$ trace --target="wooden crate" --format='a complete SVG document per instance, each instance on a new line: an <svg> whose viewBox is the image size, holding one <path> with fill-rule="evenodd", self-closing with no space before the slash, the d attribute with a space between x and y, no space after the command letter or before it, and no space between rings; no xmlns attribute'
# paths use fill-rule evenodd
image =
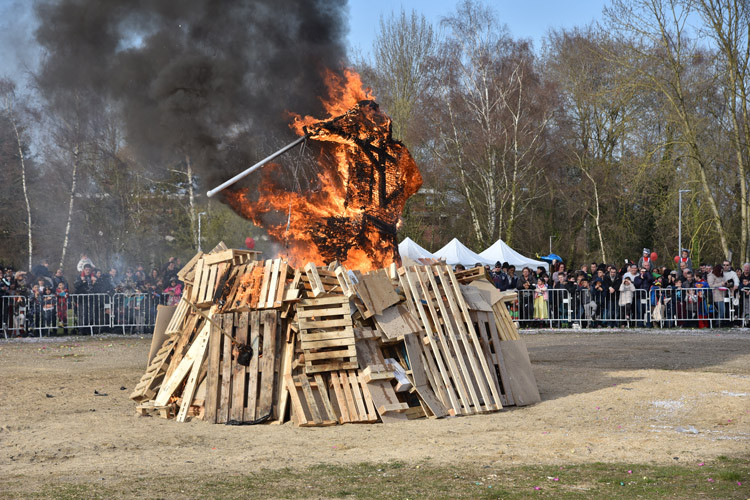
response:
<svg viewBox="0 0 750 500"><path fill-rule="evenodd" d="M358 368L357 362L354 335L350 308L348 298L341 295L302 300L297 306L297 317L300 339L305 362L305 372L309 374L318 372Z"/></svg>

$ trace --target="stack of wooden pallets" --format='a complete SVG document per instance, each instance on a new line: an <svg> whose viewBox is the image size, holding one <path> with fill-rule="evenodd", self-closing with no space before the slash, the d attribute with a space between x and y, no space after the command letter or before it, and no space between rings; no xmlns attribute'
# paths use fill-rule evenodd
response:
<svg viewBox="0 0 750 500"><path fill-rule="evenodd" d="M207 254L198 253L178 274L185 283L183 297L166 328L166 337L131 396L142 414L156 413L182 422L193 416L210 422L235 424L292 421L299 426L321 426L348 423L390 422L407 419L494 412L505 406L534 404L540 400L524 342L520 338L504 304L505 298L478 272L457 277L450 267L438 262L362 273L334 263L322 268L309 263L304 269L294 269L281 259L260 260L257 252L231 250L221 245ZM236 362L245 345L252 352L247 365Z"/></svg>

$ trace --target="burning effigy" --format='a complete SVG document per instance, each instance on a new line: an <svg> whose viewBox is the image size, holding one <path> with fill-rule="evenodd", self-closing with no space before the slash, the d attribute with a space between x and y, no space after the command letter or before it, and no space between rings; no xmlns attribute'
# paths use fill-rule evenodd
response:
<svg viewBox="0 0 750 500"><path fill-rule="evenodd" d="M295 117L292 127L298 135L306 137L316 151L319 168L317 189L299 192L285 190L274 178L273 170L266 171L257 190L259 198L254 202L249 189L228 190L224 198L240 214L261 226L283 247L281 253L293 265L303 265L308 262L322 265L336 260L350 268L365 271L385 267L398 260L396 235L397 227L407 199L419 190L422 180L418 167L404 145L392 137L391 119L381 110L371 94L363 89L358 74L347 70L343 78L328 73L329 97L323 103L330 117L322 120L311 117ZM289 215L279 224L269 224L264 216L271 211Z"/></svg>
<svg viewBox="0 0 750 500"><path fill-rule="evenodd" d="M131 395L142 414L154 412L181 422L193 416L212 423L245 424L291 420L300 427L355 423L393 422L408 419L495 412L509 405L523 406L540 401L526 349L504 303L517 294L501 294L487 279L482 267L456 273L442 261L399 267L396 232L407 199L419 189L422 181L418 168L404 145L392 138L391 120L362 86L357 74L349 71L342 77L329 74L329 98L323 102L330 116L324 119L295 116L291 128L315 147L319 168L317 189L289 191L276 182L272 169L265 172L256 193L236 188L224 191L225 200L238 212L263 227L284 248L275 258L262 260L258 252L229 249L222 244L207 254L199 252L177 275L186 284L180 304L161 318L164 330L156 333L148 368ZM296 145L300 139L211 191L221 192L242 176ZM265 215L276 211L288 215L282 223L269 223Z"/></svg>

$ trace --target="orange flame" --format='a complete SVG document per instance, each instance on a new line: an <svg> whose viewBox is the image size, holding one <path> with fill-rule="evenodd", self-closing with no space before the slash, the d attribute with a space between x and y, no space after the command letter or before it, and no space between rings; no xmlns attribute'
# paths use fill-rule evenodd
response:
<svg viewBox="0 0 750 500"><path fill-rule="evenodd" d="M240 214L265 227L271 237L284 247L283 253L292 265L300 267L310 261L322 266L336 259L349 268L365 271L387 266L398 258L396 243L396 228L407 199L420 188L422 181L418 168L404 145L391 138L391 119L379 109L369 89L363 89L359 74L347 69L342 76L328 70L325 75L329 95L321 100L328 115L324 120L292 114L293 120L290 126L297 134L309 136L313 146L319 149L318 188L300 193L283 190L275 180L276 165L265 166L259 189L259 199L252 202L247 189L225 190L225 199ZM283 221L269 222L268 214L281 214Z"/></svg>

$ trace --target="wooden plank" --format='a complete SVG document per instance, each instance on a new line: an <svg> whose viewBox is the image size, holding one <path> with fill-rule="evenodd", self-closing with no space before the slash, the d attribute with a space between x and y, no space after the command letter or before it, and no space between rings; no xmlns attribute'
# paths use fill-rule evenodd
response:
<svg viewBox="0 0 750 500"><path fill-rule="evenodd" d="M326 415L325 420L337 421L338 419L335 412L332 407L328 392L327 383L326 385L321 374L314 374L314 380L315 380Z"/></svg>
<svg viewBox="0 0 750 500"><path fill-rule="evenodd" d="M268 289L272 266L272 260L269 259L264 262L263 273L257 304L257 308L264 308L266 303L266 299L268 294Z"/></svg>
<svg viewBox="0 0 750 500"><path fill-rule="evenodd" d="M253 351L251 359L247 368L248 378L248 384L246 404L244 412L245 418L250 421L258 419L257 405L258 391L259 348L258 348L261 330L260 321L260 311L251 311L248 318L249 324L249 344Z"/></svg>
<svg viewBox="0 0 750 500"><path fill-rule="evenodd" d="M305 402L314 423L320 425L324 424L318 409L309 381L306 375L302 374L295 377L297 381L301 386L304 395L306 400Z"/></svg>
<svg viewBox="0 0 750 500"><path fill-rule="evenodd" d="M210 265L216 264L229 261L233 259L235 255L233 249L229 249L203 256L205 264Z"/></svg>
<svg viewBox="0 0 750 500"><path fill-rule="evenodd" d="M280 266L279 273L279 277L277 291L272 307L279 308L277 307L282 307L284 299L286 286L287 282L287 278L289 267L287 262L282 262ZM295 293L299 293L296 290Z"/></svg>
<svg viewBox="0 0 750 500"><path fill-rule="evenodd" d="M204 328L193 343L185 356L179 364L176 369L165 383L163 383L157 396L154 401L155 405L160 406L165 406L173 394L188 374L192 367L195 361L201 353L208 341L209 333L208 329Z"/></svg>
<svg viewBox="0 0 750 500"><path fill-rule="evenodd" d="M480 311L470 311L471 318L479 338L481 349L485 356L492 378L492 382L497 385L500 391L500 400L502 404L508 403L502 393L502 389L497 376L499 365L496 354L492 347L491 336L489 330L489 317L486 312Z"/></svg>
<svg viewBox="0 0 750 500"><path fill-rule="evenodd" d="M367 412L362 395L360 385L359 378L354 370L348 370L346 373L349 383L351 387L358 413L360 417L360 420L367 420Z"/></svg>
<svg viewBox="0 0 750 500"><path fill-rule="evenodd" d="M429 409L435 417L440 418L447 415L446 409L429 386L428 377L422 362L423 355L419 340L416 334L412 334L404 337L404 345L407 353L411 375L414 382L415 390L422 401Z"/></svg>
<svg viewBox="0 0 750 500"><path fill-rule="evenodd" d="M369 309L372 309L373 314L380 314L385 309L399 302L400 298L394 289L387 275L384 270L380 270L364 275L358 275L359 282L355 284L355 288L358 293Z"/></svg>
<svg viewBox="0 0 750 500"><path fill-rule="evenodd" d="M165 331L166 335L172 335L180 333L182 325L189 312L190 308L186 302L187 298L182 298L184 299L180 300L170 321Z"/></svg>
<svg viewBox="0 0 750 500"><path fill-rule="evenodd" d="M306 364L312 364L308 362L318 360L324 360L332 358L340 358L349 357L353 358L356 357L356 350L353 345L347 347L344 349L340 349L328 351L319 352L315 352L305 353L305 358Z"/></svg>
<svg viewBox="0 0 750 500"><path fill-rule="evenodd" d="M335 316L346 316L350 314L350 309L348 304L344 304L337 306L333 305L325 309L309 309L299 303L297 307L296 315L298 319L304 319Z"/></svg>
<svg viewBox="0 0 750 500"><path fill-rule="evenodd" d="M361 372L357 374L360 388L361 388L364 402L365 402L366 408L367 422L376 422L378 419L378 415L376 407L372 398L372 394L370 390L369 385L363 379Z"/></svg>
<svg viewBox="0 0 750 500"><path fill-rule="evenodd" d="M352 296L356 294L353 284L346 268L341 266L335 270L335 274L340 287L343 293L347 298Z"/></svg>
<svg viewBox="0 0 750 500"><path fill-rule="evenodd" d="M198 261L195 267L195 275L193 283L192 292L190 298L190 303L197 304L199 300L199 293L203 279L204 267L204 261L201 257Z"/></svg>
<svg viewBox="0 0 750 500"><path fill-rule="evenodd" d="M295 343L295 333L290 331L291 335L289 340L283 343L283 350L281 366L280 380L284 380L285 374L291 374L292 370L291 366L294 353ZM279 388L277 402L278 400L278 423L283 423L285 418L287 408L290 395L286 384L279 384ZM281 342L281 340L277 340L277 342Z"/></svg>
<svg viewBox="0 0 750 500"><path fill-rule="evenodd" d="M500 346L505 364L510 377L510 387L516 406L524 406L534 404L541 401L538 389L529 358L526 346L525 341L521 340L510 340L500 342Z"/></svg>
<svg viewBox="0 0 750 500"><path fill-rule="evenodd" d="M206 388L206 394L204 404L204 420L211 423L216 423L219 394L220 361L223 336L218 326L210 323L210 334L207 377Z"/></svg>
<svg viewBox="0 0 750 500"><path fill-rule="evenodd" d="M206 356L208 345L208 335L205 341L201 341L201 346L192 367L182 394L182 400L178 414L176 418L177 422L185 422L189 409L194 399L200 373ZM204 328L206 332L210 327L208 322Z"/></svg>
<svg viewBox="0 0 750 500"><path fill-rule="evenodd" d="M340 415L339 420L342 423L347 423L352 421L352 420L343 390L342 384L337 372L331 372L330 378Z"/></svg>
<svg viewBox="0 0 750 500"><path fill-rule="evenodd" d="M271 269L267 286L265 286L267 292L263 304L263 308L273 308L277 292L281 259L275 259L271 261Z"/></svg>
<svg viewBox="0 0 750 500"><path fill-rule="evenodd" d="M297 426L307 424L308 421L305 414L303 406L296 389L295 383L292 377L291 373L285 375L284 380L289 394L292 407L292 419Z"/></svg>
<svg viewBox="0 0 750 500"><path fill-rule="evenodd" d="M305 365L305 372L308 374L312 374L316 373L333 371L337 370L356 369L358 368L358 363L355 361L341 361L343 362L338 362L322 364L318 365Z"/></svg>
<svg viewBox="0 0 750 500"><path fill-rule="evenodd" d="M263 417L271 412L273 393L274 380L275 374L274 369L276 349L277 329L277 323L278 317L276 311L261 311L261 322L263 330L263 356L261 360L261 377L258 402L258 419Z"/></svg>
<svg viewBox="0 0 750 500"><path fill-rule="evenodd" d="M211 291L211 289L215 283L217 270L216 265L209 265L204 262L204 269L200 286L199 297L195 305L198 306L203 306L208 303L211 303L213 298Z"/></svg>
<svg viewBox="0 0 750 500"><path fill-rule="evenodd" d="M347 315L346 317L333 319L311 319L304 317L298 319L298 324L300 329L308 330L311 329L322 329L352 326L352 321L351 317Z"/></svg>
<svg viewBox="0 0 750 500"><path fill-rule="evenodd" d="M232 384L232 399L230 413L230 419L238 421L253 420L244 416L245 398L247 391L247 367L235 362L233 363ZM247 344L248 340L249 312L236 313L237 326L235 330L235 339L238 344Z"/></svg>
<svg viewBox="0 0 750 500"><path fill-rule="evenodd" d="M510 388L509 375L507 372L500 345L501 341L496 326L494 315L494 313L486 313L486 323L488 327L491 341L495 356L495 360L497 364L505 394L507 404L511 405L515 404Z"/></svg>
<svg viewBox="0 0 750 500"><path fill-rule="evenodd" d="M417 318L413 316L406 306L402 304L396 304L385 309L380 313L373 316L378 327L385 335L389 340L395 340L405 335L412 333L421 331L422 329Z"/></svg>
<svg viewBox="0 0 750 500"><path fill-rule="evenodd" d="M360 417L358 413L351 386L346 371L343 370L338 372L338 376L343 390L345 400L344 403L347 407L351 421L359 421Z"/></svg>
<svg viewBox="0 0 750 500"><path fill-rule="evenodd" d="M222 348L221 371L221 381L217 420L218 423L225 423L229 420L229 416L231 401L231 382L233 361L232 358L232 343L225 337ZM226 331L232 331L233 325L233 313L219 315L222 327Z"/></svg>

